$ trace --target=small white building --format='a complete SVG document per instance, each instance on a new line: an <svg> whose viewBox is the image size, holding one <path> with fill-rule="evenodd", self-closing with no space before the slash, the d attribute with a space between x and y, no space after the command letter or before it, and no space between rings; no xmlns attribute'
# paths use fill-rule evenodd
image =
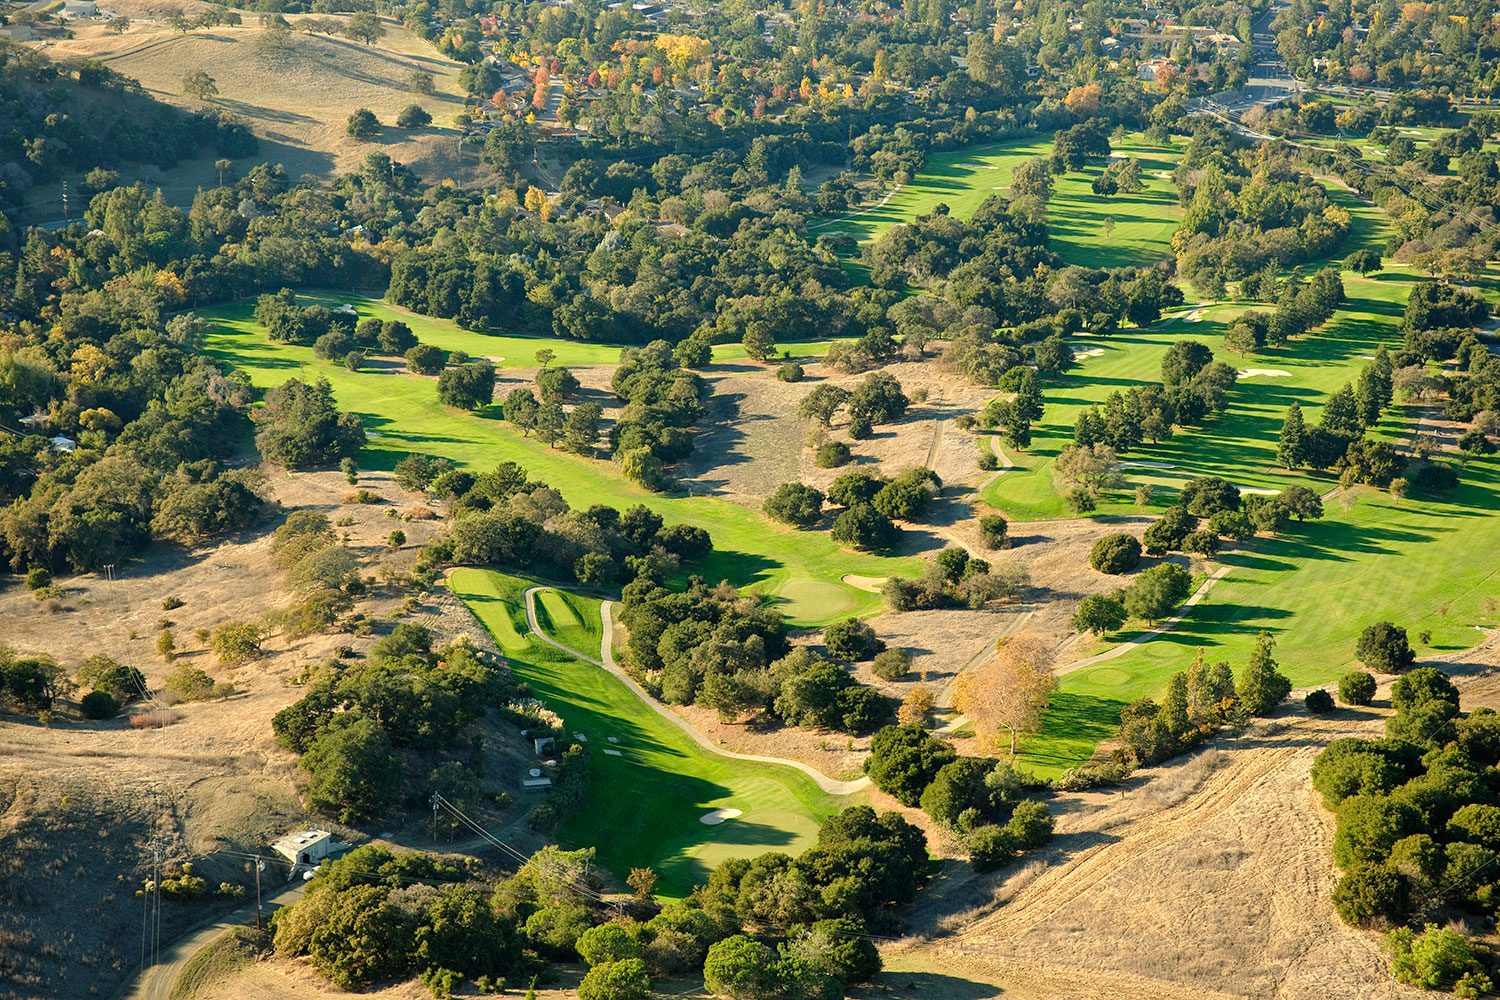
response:
<svg viewBox="0 0 1500 1000"><path fill-rule="evenodd" d="M272 844L272 849L287 859L294 865L316 865L342 847L331 840L331 832L319 830L304 830L286 835Z"/></svg>

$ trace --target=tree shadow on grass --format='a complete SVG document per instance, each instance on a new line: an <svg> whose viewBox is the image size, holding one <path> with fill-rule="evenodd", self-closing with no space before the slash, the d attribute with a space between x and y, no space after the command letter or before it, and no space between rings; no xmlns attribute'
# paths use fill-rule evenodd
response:
<svg viewBox="0 0 1500 1000"><path fill-rule="evenodd" d="M1006 990L996 985L934 972L884 972L873 982L852 987L845 993L849 1000L986 1000L1003 995Z"/></svg>

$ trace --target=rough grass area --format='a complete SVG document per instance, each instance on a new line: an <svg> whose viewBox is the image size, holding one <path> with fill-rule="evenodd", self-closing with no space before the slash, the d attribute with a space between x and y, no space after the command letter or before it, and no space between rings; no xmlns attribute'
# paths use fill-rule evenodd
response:
<svg viewBox="0 0 1500 1000"><path fill-rule="evenodd" d="M281 162L290 177L356 169L370 151L380 151L437 177L458 177L479 169L477 153L461 154L453 118L464 106L457 75L463 65L438 54L434 47L393 20L383 19L386 35L369 46L337 35L306 34L296 30L303 16L287 15L295 31L280 45L269 45L253 14L246 14L244 25L177 33L165 23L136 23L122 35L109 34L100 23L75 22L75 36L53 46L53 57L97 58L124 75L138 80L154 97L193 108L198 102L183 93L183 75L202 69L214 79L219 92L208 104L243 118L262 139L261 150L244 163ZM373 141L361 142L346 136L347 117L360 106L370 108L386 128ZM416 102L433 116L432 126L401 130L393 125L399 110ZM412 93L407 79L414 70L433 74L434 94Z"/></svg>
<svg viewBox="0 0 1500 1000"><path fill-rule="evenodd" d="M920 561L855 553L838 548L826 531L799 532L770 523L757 511L712 496L666 496L647 492L622 478L613 462L581 458L523 436L502 420L498 403L472 414L445 407L438 401L433 379L410 375L401 363L379 358L367 369L351 373L341 365L315 359L311 348L272 342L253 322L249 303L203 311L202 315L218 325L205 346L210 355L247 373L257 386L272 387L292 377L329 379L340 406L360 414L371 439L359 458L362 467L387 470L411 451L440 455L470 468L487 471L503 460L517 461L534 477L554 487L574 506L601 503L623 508L640 502L661 514L668 524L686 522L708 530L716 551L694 570L712 581L726 579L780 601L781 590L798 581L816 581L847 592L848 611L871 614L881 606L880 597L842 584L844 574L880 577L896 574L917 575ZM494 337L462 330L452 323L401 314L368 300L354 300L364 316L405 319L423 342L480 356L506 353L506 342L519 345L529 360L539 346L552 346L563 363L565 347L580 364L617 349L530 338ZM822 613L828 602L785 601L782 610L800 625L826 624L834 616ZM330 296L323 301L351 301Z"/></svg>
<svg viewBox="0 0 1500 1000"><path fill-rule="evenodd" d="M1117 152L1140 160L1146 190L1133 195L1122 194L1107 198L1093 193L1090 183L1105 169L1102 163L1057 177L1048 215L1052 230L1051 248L1067 262L1092 267L1112 267L1149 264L1170 254L1170 239L1182 214L1172 181L1158 175L1175 167L1176 148L1146 145L1137 134L1115 147ZM854 213L851 217L823 221L810 228L811 234L846 232L863 242L878 239L885 231L945 203L952 215L967 220L990 194L1007 192L1015 166L1032 157L1051 154L1052 142L1050 136L932 154L915 180L894 193L883 205ZM1113 218L1114 226L1107 238L1104 233L1104 219Z"/></svg>
<svg viewBox="0 0 1500 1000"><path fill-rule="evenodd" d="M725 857L756 855L771 850L795 854L813 844L820 821L837 809L853 802L824 794L811 779L792 768L732 760L706 752L606 671L572 658L534 639L512 639L526 634L523 592L540 581L490 571L460 568L450 575L449 585L505 648L516 677L529 685L534 695L563 717L567 731L587 735L591 784L588 802L568 818L556 833L565 849L597 845L599 862L623 878L632 867L651 866L660 874L659 893L669 898L681 897L705 879L710 869ZM599 621L598 601L569 594L569 606L583 621ZM699 822L701 815L718 808L740 808L744 816L713 826ZM620 750L620 757L603 753L605 748Z"/></svg>
<svg viewBox="0 0 1500 1000"><path fill-rule="evenodd" d="M213 984L229 977L249 964L266 949L270 932L258 932L251 928L234 928L213 941L188 959L169 994L170 1000L195 1000L202 992Z"/></svg>

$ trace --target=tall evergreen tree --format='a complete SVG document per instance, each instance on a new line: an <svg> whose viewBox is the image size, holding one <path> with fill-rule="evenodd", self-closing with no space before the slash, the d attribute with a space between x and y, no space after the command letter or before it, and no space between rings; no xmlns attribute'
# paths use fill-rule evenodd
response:
<svg viewBox="0 0 1500 1000"><path fill-rule="evenodd" d="M1268 631L1262 631L1257 637L1255 649L1240 680L1238 692L1241 703L1251 715L1262 716L1270 714L1291 691L1290 679L1276 671L1277 665L1270 652L1276 641Z"/></svg>
<svg viewBox="0 0 1500 1000"><path fill-rule="evenodd" d="M1286 469L1296 469L1301 467L1307 459L1306 429L1300 405L1294 401L1289 408L1280 433L1276 460Z"/></svg>

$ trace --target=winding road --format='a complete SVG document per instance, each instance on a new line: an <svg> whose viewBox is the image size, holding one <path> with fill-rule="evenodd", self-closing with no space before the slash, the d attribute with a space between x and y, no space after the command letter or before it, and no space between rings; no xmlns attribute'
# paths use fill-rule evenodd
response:
<svg viewBox="0 0 1500 1000"><path fill-rule="evenodd" d="M535 606L535 595L546 587L529 587L524 593L525 610L530 630L542 641L579 660L602 668L617 678L648 707L692 738L703 749L723 757L744 761L786 766L799 770L811 778L827 793L838 795L852 794L871 784L868 775L852 781L842 781L831 778L807 764L794 760L768 756L744 754L726 750L716 745L689 723L652 698L638 683L620 668L614 659L612 649L614 628L610 611L613 603L605 600L601 605L602 628L601 659L570 648L545 633L540 627Z"/></svg>
<svg viewBox="0 0 1500 1000"><path fill-rule="evenodd" d="M231 929L253 923L256 908L253 901L212 922L195 929L162 950L160 960L122 989L119 995L124 1000L169 1000L172 990L188 961L200 950ZM299 879L296 883L262 896L263 912L267 920L274 910L298 902L304 891L304 883Z"/></svg>

